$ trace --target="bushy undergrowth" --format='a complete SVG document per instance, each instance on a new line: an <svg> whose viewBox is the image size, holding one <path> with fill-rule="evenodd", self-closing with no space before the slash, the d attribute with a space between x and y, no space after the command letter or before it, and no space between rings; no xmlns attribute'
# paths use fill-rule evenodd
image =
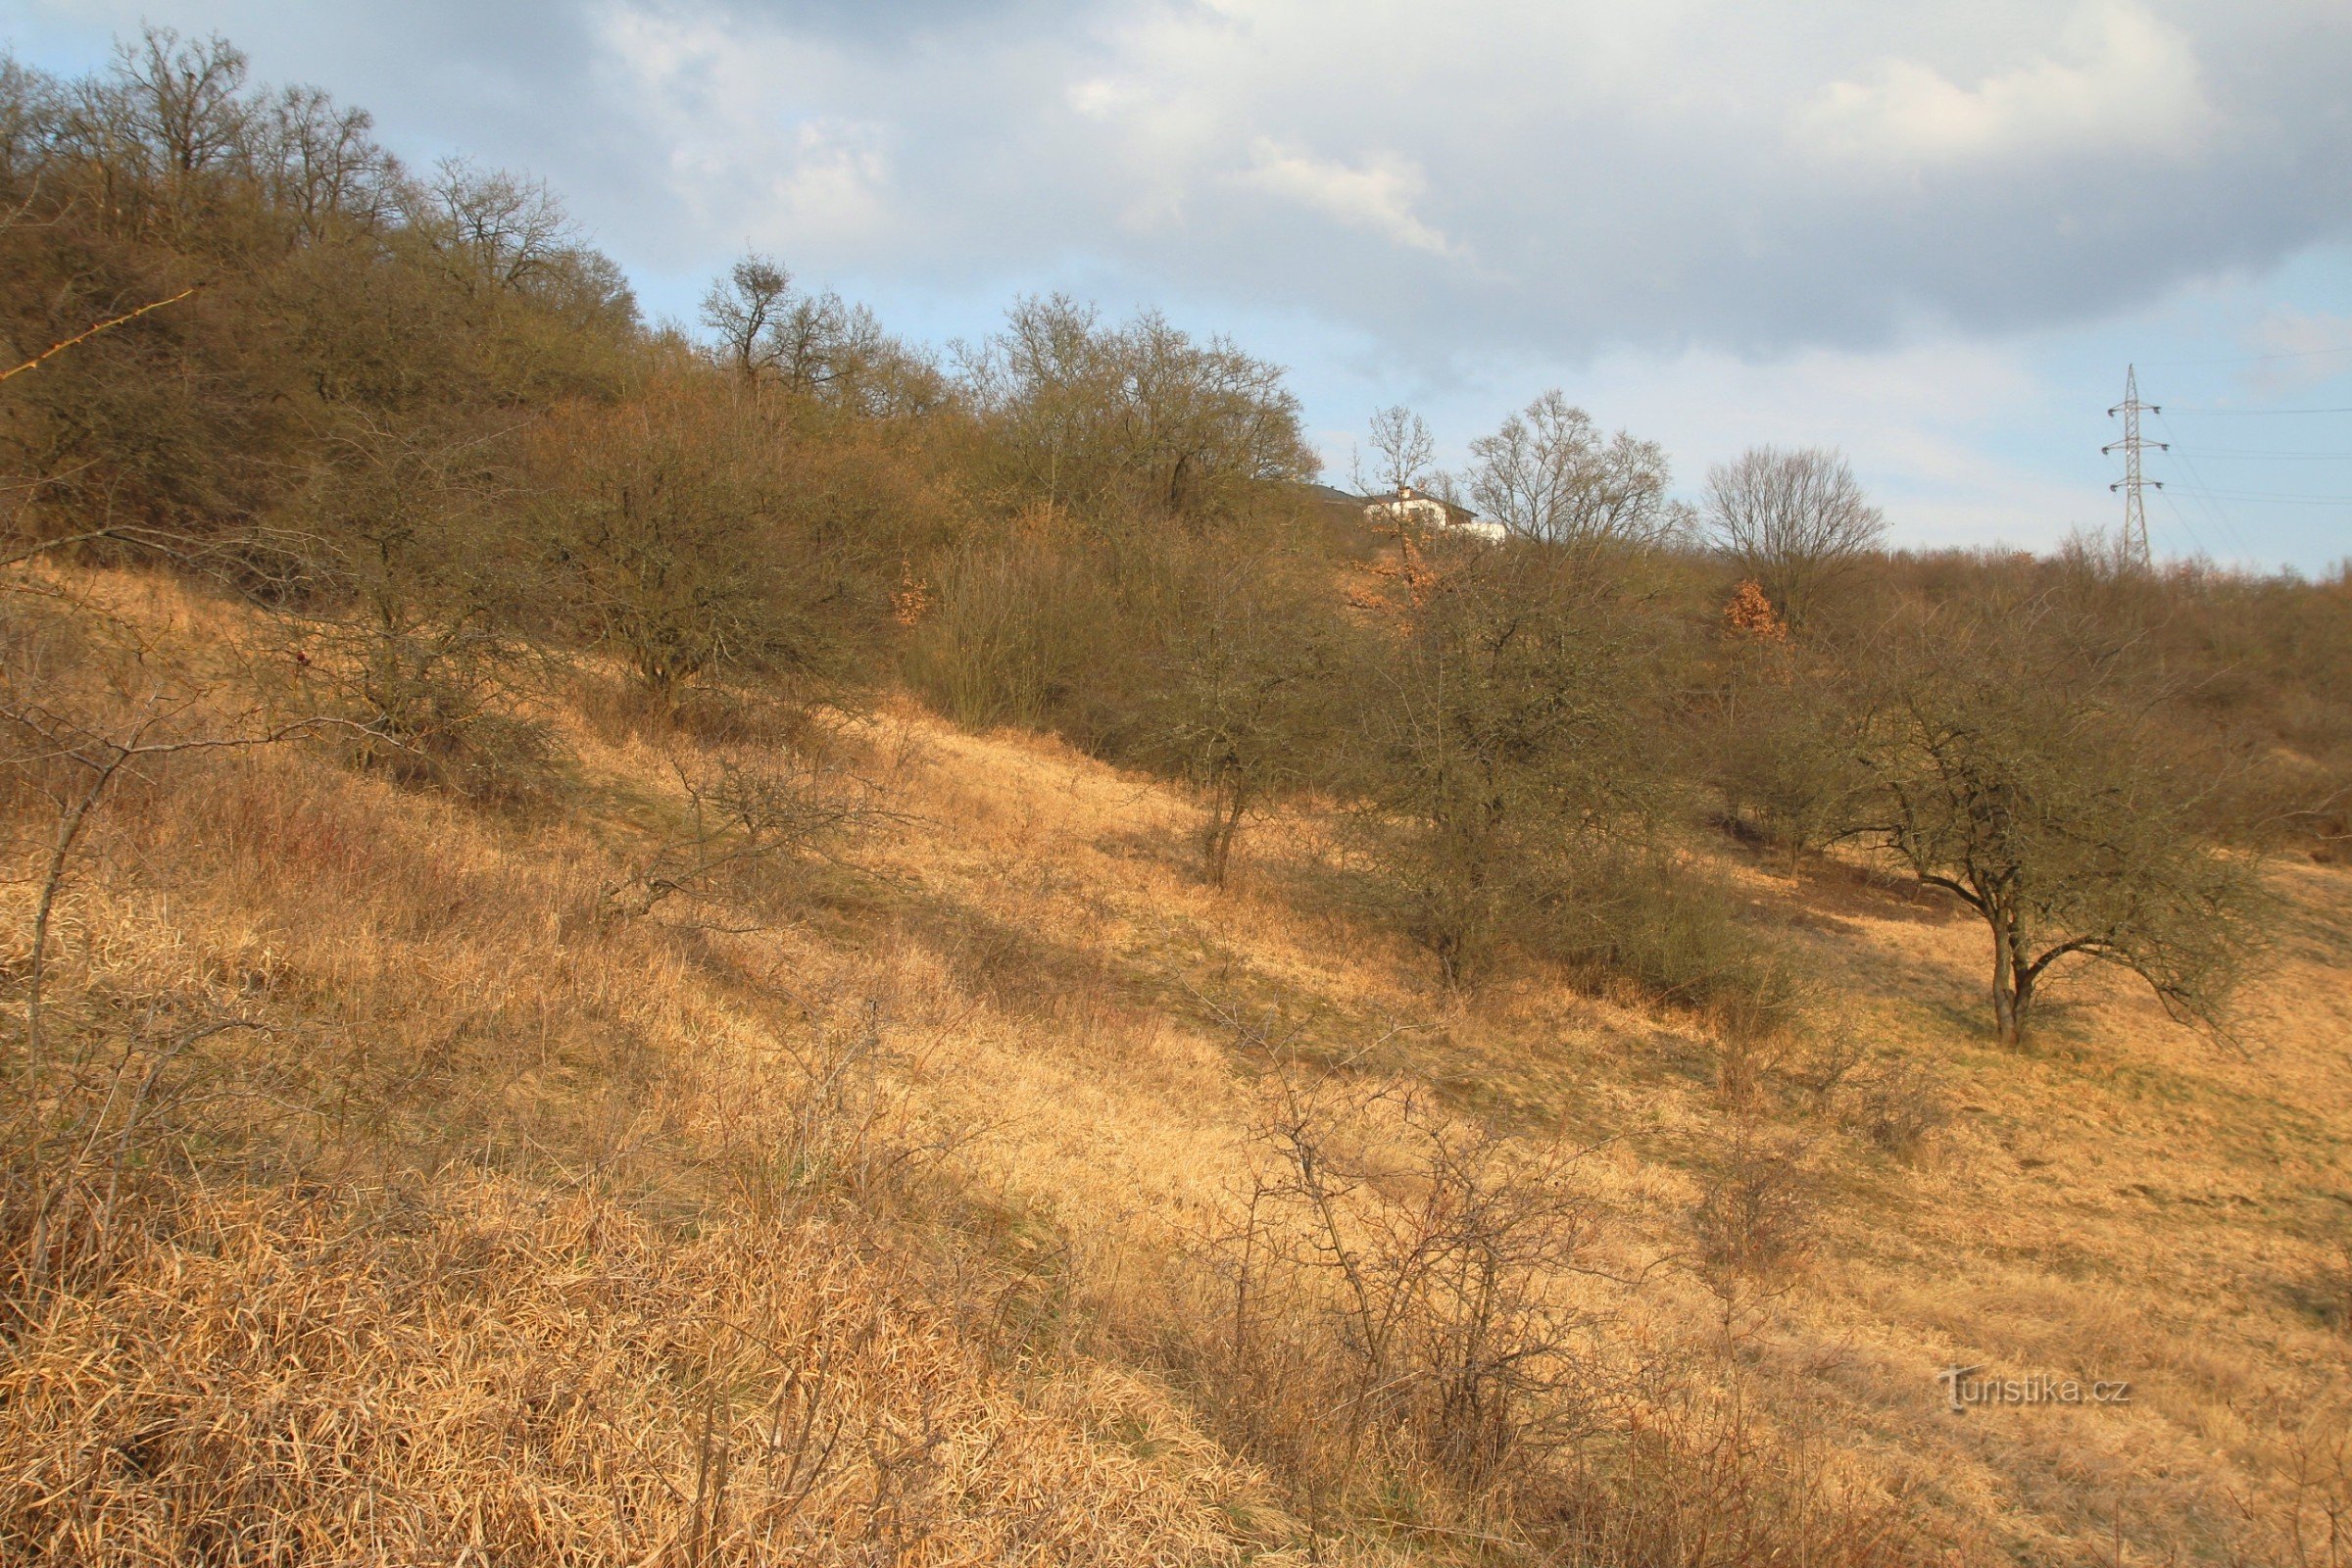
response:
<svg viewBox="0 0 2352 1568"><path fill-rule="evenodd" d="M1647 1001L1707 1015L1735 1040L1753 1040L1791 1032L1806 1022L1808 993L1795 962L1746 916L1739 896L1719 882L1670 857L1647 851L1604 849L1575 862L1555 894L1541 940L1543 949L1573 967L1594 988L1625 983Z"/></svg>

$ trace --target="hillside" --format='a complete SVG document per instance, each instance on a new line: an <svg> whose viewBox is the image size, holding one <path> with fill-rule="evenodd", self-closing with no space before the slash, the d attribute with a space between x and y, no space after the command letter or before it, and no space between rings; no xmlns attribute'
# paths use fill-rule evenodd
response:
<svg viewBox="0 0 2352 1568"><path fill-rule="evenodd" d="M1564 1562L1607 1568L2344 1563L2352 1505L2352 1174L2346 1173L2352 564L2318 579L2150 560L2142 538L2074 535L2048 554L1912 550L1835 445L1752 445L1696 475L1550 388L1450 451L1412 409L1377 410L1354 487L1467 496L1493 529L1330 498L1321 440L1285 369L1216 332L1031 294L975 341L927 345L758 251L721 265L689 323L656 320L543 182L457 158L415 169L321 89L256 85L229 42L152 27L74 79L0 60L0 1565Z"/></svg>
<svg viewBox="0 0 2352 1568"><path fill-rule="evenodd" d="M534 796L486 805L346 766L333 733L139 759L92 816L61 888L44 977L45 1114L13 1114L11 1139L74 1137L17 1172L61 1171L36 1235L9 1229L24 1302L0 1375L0 1554L12 1561L1037 1561L2198 1562L2342 1560L2352 1185L2352 887L2341 868L2282 861L2269 874L2287 910L2240 1050L2214 1045L2125 986L2077 981L2026 1046L1995 1044L1983 1019L1982 928L1851 857L1789 877L1725 837L1688 843L1796 954L1818 1024L1761 1042L1532 960L1449 990L1418 948L1341 894L1364 867L1329 808L1293 802L1243 839L1227 887L1201 881L1191 799L1033 732L958 729L910 699L702 728L647 720L593 660L550 674L522 699L569 754ZM191 693L149 739L264 735L294 666L240 602L158 574L72 569L9 603L9 666L121 727L157 692ZM1510 1444L1487 1469L1409 1443L1420 1415L1353 1433L1347 1392L1370 1364L1507 1405ZM22 1001L52 803L17 772L3 971ZM2130 1382L2129 1403L1945 1408L1939 1368ZM1441 1231L1503 1260L1477 1326L1409 1283ZM729 777L827 823L769 852L715 827ZM1391 1285L1378 1364L1326 1243ZM1446 1368L1519 1346L1525 1378L1446 1383ZM1320 1234L1285 1201L1312 1189L1347 1216ZM133 643L142 684L101 685Z"/></svg>

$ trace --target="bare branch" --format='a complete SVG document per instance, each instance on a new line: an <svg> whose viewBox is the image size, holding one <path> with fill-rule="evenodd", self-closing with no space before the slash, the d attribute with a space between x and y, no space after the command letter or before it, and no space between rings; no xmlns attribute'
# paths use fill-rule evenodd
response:
<svg viewBox="0 0 2352 1568"><path fill-rule="evenodd" d="M0 383L35 368L54 357L114 328L189 298L204 285L198 284L189 287L171 297L153 302L119 316L103 320L79 333L56 343L31 359L0 373Z"/></svg>

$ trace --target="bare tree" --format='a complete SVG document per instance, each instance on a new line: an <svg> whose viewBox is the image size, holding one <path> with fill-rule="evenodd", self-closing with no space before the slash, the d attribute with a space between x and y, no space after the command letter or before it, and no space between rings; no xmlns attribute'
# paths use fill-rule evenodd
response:
<svg viewBox="0 0 2352 1568"><path fill-rule="evenodd" d="M1847 572L1880 542L1886 528L1882 512L1869 503L1841 454L1825 448L1785 450L1767 446L1750 449L1735 461L1709 469L1705 514L1713 544L1762 586L1790 626L1799 627L1823 589Z"/></svg>
<svg viewBox="0 0 2352 1568"><path fill-rule="evenodd" d="M444 159L424 194L428 205L417 216L464 279L509 289L524 289L583 250L578 230L546 183L502 171L482 171L466 159Z"/></svg>
<svg viewBox="0 0 2352 1568"><path fill-rule="evenodd" d="M248 66L247 57L216 33L203 40L184 39L172 28L149 25L137 45L118 43L116 75L129 115L129 129L161 157L165 180L175 186L229 159L239 152L250 108L242 96Z"/></svg>
<svg viewBox="0 0 2352 1568"><path fill-rule="evenodd" d="M1642 660L1614 608L1555 555L1485 553L1425 579L1393 659L1377 669L1360 703L1360 789L1374 845L1406 904L1412 934L1436 956L1448 985L1469 980L1557 889L1558 862L1571 846L1631 815L1640 742L1634 715Z"/></svg>
<svg viewBox="0 0 2352 1568"><path fill-rule="evenodd" d="M1385 489L1427 484L1435 452L1434 439L1426 422L1416 414L1400 405L1375 411L1370 424L1370 444L1379 461L1379 476Z"/></svg>
<svg viewBox="0 0 2352 1568"><path fill-rule="evenodd" d="M372 118L366 110L344 108L317 87L290 86L256 110L248 124L247 157L273 205L292 220L305 238L316 241L339 221L356 221L370 229L384 225L392 215L402 174L398 162L371 139Z"/></svg>
<svg viewBox="0 0 2352 1568"><path fill-rule="evenodd" d="M290 596L283 618L304 683L320 687L358 726L349 755L397 778L477 796L522 794L553 755L542 726L513 713L514 676L527 662L512 621L519 607L544 601L547 585L529 553L491 548L490 541L510 539L504 431L452 435L435 427L350 415L333 439L296 513L311 525L299 539L306 593Z"/></svg>
<svg viewBox="0 0 2352 1568"><path fill-rule="evenodd" d="M701 305L701 320L718 337L720 357L747 381L755 379L771 368L775 354L770 331L788 306L791 292L791 273L770 258L752 252L735 263L725 277L711 284Z"/></svg>
<svg viewBox="0 0 2352 1568"><path fill-rule="evenodd" d="M1589 416L1555 388L1543 394L1494 433L1471 443L1470 496L1481 513L1518 535L1581 549L1615 543L1641 545L1658 542L1681 526L1681 513L1665 498L1671 472L1662 447L1621 431L1605 439Z"/></svg>
<svg viewBox="0 0 2352 1568"><path fill-rule="evenodd" d="M1118 325L1104 323L1096 310L1063 296L1017 301L1003 331L962 357L965 388L992 424L1007 480L1019 489L1091 514L1156 514L1194 521L1234 513L1263 482L1310 477L1318 466L1300 434L1298 400L1285 387L1282 368L1249 355L1221 336L1199 341L1152 311Z"/></svg>
<svg viewBox="0 0 2352 1568"><path fill-rule="evenodd" d="M836 532L797 486L783 421L759 401L690 380L658 382L624 404L571 409L535 429L526 469L538 491L533 511L561 611L587 638L624 659L663 710L674 711L688 685L701 676L759 671L779 678L831 680L850 666L854 627L882 607L858 542Z"/></svg>
<svg viewBox="0 0 2352 1568"><path fill-rule="evenodd" d="M1328 675L1335 659L1307 598L1275 578L1263 561L1211 553L1183 585L1184 609L1159 656L1160 685L1148 709L1146 755L1185 779L1207 810L1200 841L1203 872L1211 886L1225 884L1232 851L1244 825L1270 798L1303 781L1310 761L1310 739L1331 709Z"/></svg>
<svg viewBox="0 0 2352 1568"><path fill-rule="evenodd" d="M807 395L846 395L871 367L883 363L892 346L870 308L847 303L836 293L828 291L793 299L772 331L776 372L789 389Z"/></svg>
<svg viewBox="0 0 2352 1568"><path fill-rule="evenodd" d="M701 320L716 336L713 357L747 383L775 387L879 417L920 411L935 405L941 390L940 374L927 358L888 335L870 308L846 302L835 292L808 293L794 289L791 272L770 257L749 252L707 291L701 306Z"/></svg>

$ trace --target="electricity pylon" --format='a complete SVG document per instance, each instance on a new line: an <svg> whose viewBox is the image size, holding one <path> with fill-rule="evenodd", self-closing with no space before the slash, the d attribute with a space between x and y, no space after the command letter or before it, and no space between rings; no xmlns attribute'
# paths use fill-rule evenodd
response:
<svg viewBox="0 0 2352 1568"><path fill-rule="evenodd" d="M2160 406L2141 404L2136 391L2135 367L2128 366L2125 400L2108 411L2111 417L2121 413L2125 420L2123 438L2102 448L2103 455L2123 450L2126 460L2126 476L2109 487L2126 495L2126 512L2123 544L2126 555L2144 568L2153 564L2142 494L2143 486L2163 489L2163 482L2143 479L2141 458L2144 449L2170 450L2167 443L2142 440L2139 417L2142 412L2162 414Z"/></svg>

